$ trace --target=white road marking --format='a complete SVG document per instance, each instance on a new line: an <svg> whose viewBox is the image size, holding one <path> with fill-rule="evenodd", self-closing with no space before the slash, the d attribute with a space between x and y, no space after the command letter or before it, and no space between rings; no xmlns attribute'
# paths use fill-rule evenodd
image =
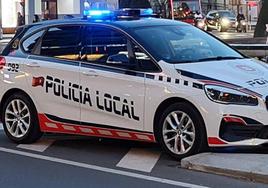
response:
<svg viewBox="0 0 268 188"><path fill-rule="evenodd" d="M17 145L17 148L25 149L39 152L43 152L56 140L48 139L44 139L42 140L41 140L33 144L21 144Z"/></svg>
<svg viewBox="0 0 268 188"><path fill-rule="evenodd" d="M148 149L146 149L132 148L120 161L116 166L119 167L129 169L146 172L151 172L153 168L159 159L161 153L157 151L151 151Z"/></svg>
<svg viewBox="0 0 268 188"><path fill-rule="evenodd" d="M0 122L0 130L3 130L3 126Z"/></svg>
<svg viewBox="0 0 268 188"><path fill-rule="evenodd" d="M84 163L81 163L69 160L66 160L54 157L45 156L43 155L20 151L11 149L0 147L0 152L2 152L14 154L32 158L37 159L44 160L57 163L69 165L88 169L93 170L109 173L125 176L150 181L177 186L181 187L190 188L208 188L208 187L197 185L194 184L181 182L167 179L156 177L146 175L135 173L119 170L92 165Z"/></svg>

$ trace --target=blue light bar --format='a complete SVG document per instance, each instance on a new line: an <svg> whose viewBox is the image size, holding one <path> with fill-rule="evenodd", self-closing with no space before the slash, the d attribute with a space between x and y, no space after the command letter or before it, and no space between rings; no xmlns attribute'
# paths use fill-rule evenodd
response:
<svg viewBox="0 0 268 188"><path fill-rule="evenodd" d="M143 16L148 16L153 15L153 9L149 8L147 9L142 9L140 15Z"/></svg>
<svg viewBox="0 0 268 188"><path fill-rule="evenodd" d="M110 14L113 13L109 10L84 10L84 16L86 16L90 18L96 18L94 17L99 18L104 18L112 15Z"/></svg>

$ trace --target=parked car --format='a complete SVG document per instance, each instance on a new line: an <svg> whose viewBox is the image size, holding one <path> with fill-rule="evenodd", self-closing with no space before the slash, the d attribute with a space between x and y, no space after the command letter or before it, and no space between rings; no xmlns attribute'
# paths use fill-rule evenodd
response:
<svg viewBox="0 0 268 188"><path fill-rule="evenodd" d="M230 11L226 10L213 10L215 11L210 11L207 15L205 19L205 29L206 31L217 30L221 32L225 32L229 30L230 29L236 29L236 17L234 13Z"/></svg>

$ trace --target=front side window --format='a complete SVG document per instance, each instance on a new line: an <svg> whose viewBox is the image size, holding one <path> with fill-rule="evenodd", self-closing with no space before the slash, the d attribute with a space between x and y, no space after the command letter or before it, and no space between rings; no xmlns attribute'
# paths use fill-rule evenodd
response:
<svg viewBox="0 0 268 188"><path fill-rule="evenodd" d="M51 27L43 37L41 46L40 55L45 56L71 60L79 60L79 53L81 49L81 43L80 26L61 26L57 27Z"/></svg>
<svg viewBox="0 0 268 188"><path fill-rule="evenodd" d="M135 68L136 65L134 61L132 61L129 52L131 48L130 41L121 33L113 29L105 27L99 26L93 27L88 27L85 34L86 40L86 44L82 51L82 60L87 62L117 67L124 68Z"/></svg>
<svg viewBox="0 0 268 188"><path fill-rule="evenodd" d="M157 26L138 28L135 29L134 34L139 43L143 45L148 52L158 61L163 60L169 63L187 63L214 60L231 59L235 59L244 58L243 56L234 50L218 40L204 32L196 28L188 26L180 26L174 25L172 26Z"/></svg>

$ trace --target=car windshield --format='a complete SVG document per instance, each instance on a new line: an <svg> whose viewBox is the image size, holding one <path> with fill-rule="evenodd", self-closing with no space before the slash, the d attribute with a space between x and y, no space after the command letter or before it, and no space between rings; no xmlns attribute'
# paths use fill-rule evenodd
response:
<svg viewBox="0 0 268 188"><path fill-rule="evenodd" d="M235 14L231 12L227 11L225 12L219 12L219 15L222 17L231 17L229 18L235 17Z"/></svg>
<svg viewBox="0 0 268 188"><path fill-rule="evenodd" d="M157 61L163 60L169 63L187 63L209 61L216 60L233 59L237 59L244 58L242 55L220 41L206 33L196 28L189 26L177 26L173 25L171 26L154 26L150 27L136 28L134 32L139 43L143 45L154 57Z"/></svg>

